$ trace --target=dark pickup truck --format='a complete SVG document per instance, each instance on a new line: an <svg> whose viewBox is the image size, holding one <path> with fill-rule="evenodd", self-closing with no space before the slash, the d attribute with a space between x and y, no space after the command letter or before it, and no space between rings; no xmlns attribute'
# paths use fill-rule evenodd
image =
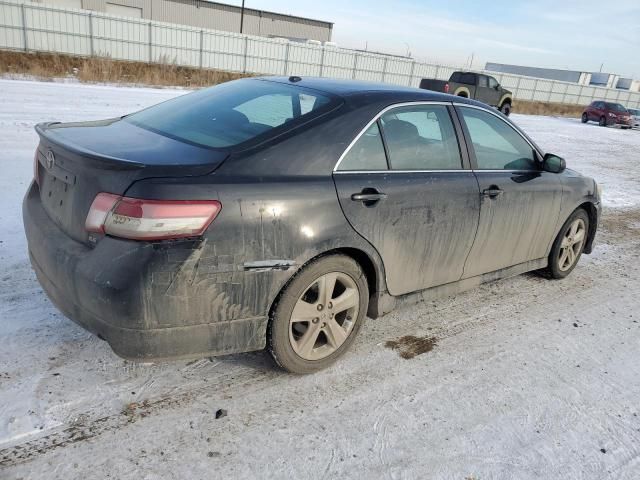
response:
<svg viewBox="0 0 640 480"><path fill-rule="evenodd" d="M477 100L497 108L504 114L508 116L510 114L512 106L512 92L503 88L494 77L488 75L471 72L456 71L451 76L449 80L445 81L433 79L422 79L420 83L420 88L435 91L453 94L454 95Z"/></svg>

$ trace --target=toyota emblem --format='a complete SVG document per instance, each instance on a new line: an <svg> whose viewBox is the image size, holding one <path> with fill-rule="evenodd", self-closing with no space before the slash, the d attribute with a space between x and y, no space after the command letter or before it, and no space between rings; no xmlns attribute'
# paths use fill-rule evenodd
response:
<svg viewBox="0 0 640 480"><path fill-rule="evenodd" d="M46 166L48 169L52 169L55 164L55 158L54 154L52 150L48 150L46 153Z"/></svg>

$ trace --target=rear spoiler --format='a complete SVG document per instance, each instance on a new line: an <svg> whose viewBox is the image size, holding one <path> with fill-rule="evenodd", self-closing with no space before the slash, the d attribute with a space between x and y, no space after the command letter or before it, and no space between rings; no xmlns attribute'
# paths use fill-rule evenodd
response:
<svg viewBox="0 0 640 480"><path fill-rule="evenodd" d="M102 155L70 142L66 139L62 139L55 131L57 125L63 125L61 122L47 122L36 124L35 129L36 133L42 138L55 145L81 156L89 158L97 163L99 167L112 170L136 170L144 168L144 164L126 159L114 157L106 155ZM74 125L69 123L64 125L69 126Z"/></svg>

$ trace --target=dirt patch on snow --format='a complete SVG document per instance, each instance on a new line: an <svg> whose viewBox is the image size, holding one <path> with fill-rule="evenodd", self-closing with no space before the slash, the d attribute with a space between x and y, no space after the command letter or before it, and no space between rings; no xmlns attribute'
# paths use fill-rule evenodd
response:
<svg viewBox="0 0 640 480"><path fill-rule="evenodd" d="M390 340L385 343L385 347L398 351L400 356L405 359L410 359L427 352L431 351L437 344L437 339L432 336L418 337L410 335L400 337L396 340Z"/></svg>
<svg viewBox="0 0 640 480"><path fill-rule="evenodd" d="M632 209L607 209L602 216L601 224L600 226L606 239L618 243L631 240L636 240L640 239L640 208L634 208Z"/></svg>

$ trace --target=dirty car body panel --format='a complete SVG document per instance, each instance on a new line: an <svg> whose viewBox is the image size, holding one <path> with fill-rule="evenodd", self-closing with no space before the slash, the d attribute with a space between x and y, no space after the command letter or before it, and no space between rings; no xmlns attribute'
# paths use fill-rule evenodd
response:
<svg viewBox="0 0 640 480"><path fill-rule="evenodd" d="M268 78L244 80L196 93L196 108L212 94L223 103L237 91L269 90L269 101L285 96L293 111L281 112L267 102L260 107L263 116L256 119L249 108L225 118L201 118L231 125L238 121L251 133L229 140L222 135L212 140L197 129L176 121L169 132L144 116L83 123L38 125L40 143L35 157L36 177L24 199L23 214L31 261L39 280L51 300L70 319L104 339L122 357L139 360L196 357L264 349L270 312L283 288L314 258L336 252L351 256L363 267L370 289L369 316L378 317L409 298L424 298L425 292L448 294L490 279L543 267L554 237L571 211L588 203L594 220L587 250L591 248L600 207L595 182L569 170L555 175L540 170L521 175L503 171L490 178L477 171L473 149L458 105L482 106L477 102L423 90L357 82L317 79ZM406 105L437 105L450 119L450 129L433 134L448 137L460 163L453 169L393 169L393 159L378 171L342 171L338 164L362 134L387 110ZM221 207L209 225L198 234L167 238L138 239L87 230L85 222L99 193L149 202L217 202ZM501 207L481 194L486 184L499 183L511 189ZM534 233L530 224L508 220L540 202ZM351 198L372 189L384 194L384 200L371 202ZM507 234L524 246L517 253L493 237ZM473 263L474 251L498 260L489 264ZM169 102L160 107L166 113L185 104ZM402 135L411 133L402 121L395 123ZM431 138L424 148L434 148ZM506 217L495 218L501 209Z"/></svg>

